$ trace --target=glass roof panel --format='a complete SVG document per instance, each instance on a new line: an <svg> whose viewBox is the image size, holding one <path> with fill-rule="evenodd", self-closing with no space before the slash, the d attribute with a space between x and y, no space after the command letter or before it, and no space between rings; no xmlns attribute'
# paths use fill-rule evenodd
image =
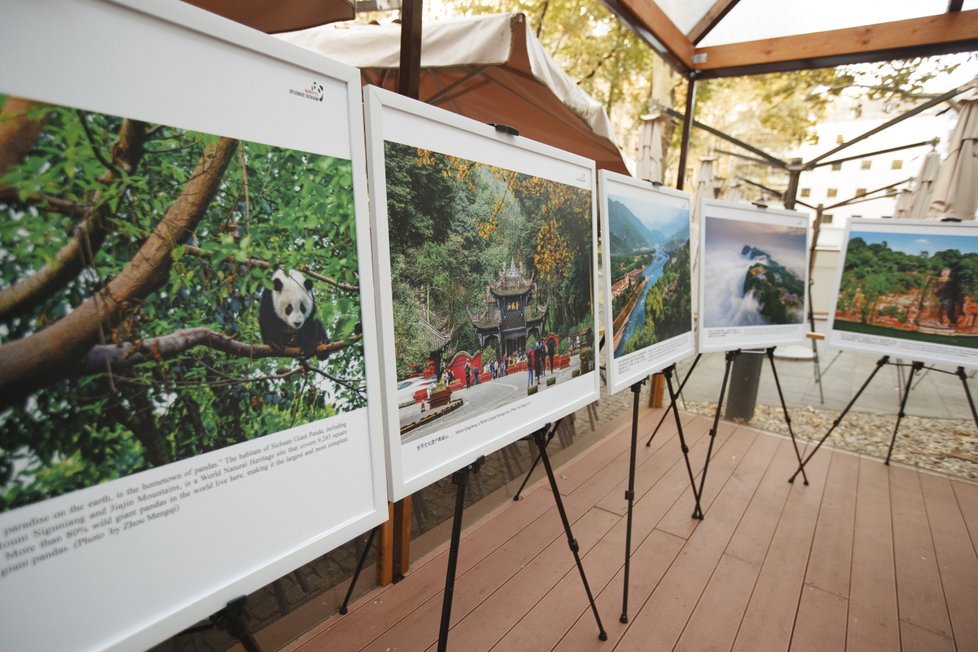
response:
<svg viewBox="0 0 978 652"><path fill-rule="evenodd" d="M948 0L820 0L816 2L797 0L741 0L727 15L698 45L702 47L861 26L940 14L947 10ZM965 0L964 9L978 8L977 0Z"/></svg>
<svg viewBox="0 0 978 652"><path fill-rule="evenodd" d="M657 3L670 19L684 34L688 34L700 19L715 4L716 0L657 0Z"/></svg>

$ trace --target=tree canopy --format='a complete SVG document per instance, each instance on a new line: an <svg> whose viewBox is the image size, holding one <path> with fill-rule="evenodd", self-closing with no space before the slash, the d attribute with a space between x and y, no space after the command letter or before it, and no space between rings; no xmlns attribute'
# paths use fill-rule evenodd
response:
<svg viewBox="0 0 978 652"><path fill-rule="evenodd" d="M589 191L515 171L388 141L384 144L398 378L402 378L417 370L438 346L426 324L448 336L446 353L463 350L473 354L481 348L471 319L485 311L487 286L510 264L523 265L526 276L536 281L536 302L547 305L546 330L564 334L591 320L592 205Z"/></svg>

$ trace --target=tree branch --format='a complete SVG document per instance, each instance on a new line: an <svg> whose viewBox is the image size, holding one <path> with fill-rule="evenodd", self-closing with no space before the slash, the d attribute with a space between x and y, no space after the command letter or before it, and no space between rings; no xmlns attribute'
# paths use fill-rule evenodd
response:
<svg viewBox="0 0 978 652"><path fill-rule="evenodd" d="M108 160L100 149L92 132L82 111L76 110L76 114L85 134L91 150L96 159L108 170L112 172L113 176L119 176L119 171L114 162Z"/></svg>
<svg viewBox="0 0 978 652"><path fill-rule="evenodd" d="M87 215L92 206L79 204L57 197L41 193L31 194L21 198L17 190L9 187L0 189L0 202L39 206L41 210L49 210L73 217L83 217Z"/></svg>
<svg viewBox="0 0 978 652"><path fill-rule="evenodd" d="M278 350L269 345L240 342L208 328L197 327L182 330L162 336L135 342L127 342L120 345L98 345L91 348L72 371L72 375L78 376L91 375L105 371L107 363L114 370L127 369L146 362L167 360L172 359L197 346L201 346L220 351L234 357L252 359L275 357L298 358L304 357L298 346ZM355 335L346 340L320 345L316 353L330 353L349 347L362 339L362 335Z"/></svg>
<svg viewBox="0 0 978 652"><path fill-rule="evenodd" d="M313 271L306 265L301 265L295 268L304 274L348 292L359 292L359 286L342 283ZM238 260L231 256L228 256L223 259L227 263L245 265L251 267L266 269L272 269L276 266L269 262L256 259L252 259ZM213 253L192 245L186 245L182 248L184 252L198 257L205 258L211 257Z"/></svg>
<svg viewBox="0 0 978 652"><path fill-rule="evenodd" d="M172 261L172 250L180 243L186 240L203 217L238 143L234 139L222 138L219 142L206 147L195 169L177 198L160 222L116 278L71 312L44 330L0 346L0 406L10 404L64 377L66 368L76 364L98 341L100 330L114 323L128 306L143 299L166 281Z"/></svg>
<svg viewBox="0 0 978 652"><path fill-rule="evenodd" d="M22 279L0 292L0 322L7 322L29 310L52 296L79 273L92 259L101 246L108 232L107 221L110 212L108 203L102 200L101 193L95 193L91 208L85 213L68 242L57 252L51 262L47 263L33 274ZM123 171L131 172L142 158L146 124L137 121L125 120L120 130L118 141L113 148L113 166L99 179L100 183L107 184L118 178Z"/></svg>

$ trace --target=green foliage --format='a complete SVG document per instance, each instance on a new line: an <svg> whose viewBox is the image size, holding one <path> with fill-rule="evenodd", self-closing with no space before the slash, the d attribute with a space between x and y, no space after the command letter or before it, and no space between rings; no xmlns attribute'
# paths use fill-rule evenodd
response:
<svg viewBox="0 0 978 652"><path fill-rule="evenodd" d="M958 249L949 249L930 254L926 252L914 255L891 249L886 242L869 244L859 236L849 239L840 286L837 309L843 312L859 311L861 323L868 323L877 316L877 307L880 301L889 294L903 294L918 288L921 299L934 290L933 281L945 269L949 271L949 283L953 288L953 293L963 301L963 296L978 296L978 254L962 254Z"/></svg>
<svg viewBox="0 0 978 652"><path fill-rule="evenodd" d="M339 384L304 369L292 358L243 359L203 347L190 348L176 357L55 383L0 414L0 511L9 509L362 406L364 370L361 346L355 344L309 364L349 383ZM243 343L262 344L258 316L261 292L271 285L271 273L257 262L289 269L300 267L345 284L358 284L351 165L349 161L243 141L196 230L184 240L201 251L175 246L169 269L162 269L160 289L127 308L121 321L103 335L103 343L135 342L204 326ZM149 126L144 155L135 169L106 184L103 178L122 119L60 107L46 107L44 127L32 151L0 178L0 186L16 190L16 198L0 203L0 283L4 289L50 263L74 233L79 214L97 202L108 206L107 236L88 267L51 296L0 327L0 344L41 331L90 298L108 280L120 274L178 197L204 150L217 137L163 126ZM360 321L360 295L314 279L317 317L333 341L349 339Z"/></svg>
<svg viewBox="0 0 978 652"><path fill-rule="evenodd" d="M442 345L422 323L426 322L449 338L443 354L449 356L460 350L479 350L478 335L471 321L485 312L488 283L498 281L500 270L514 264L523 266L526 277L537 282L530 309L546 305L545 331L564 337L577 325L591 321L591 193L541 178L388 141L385 146L394 303L397 368L400 379ZM430 208L431 187L436 189L440 203ZM440 228L431 230L435 214Z"/></svg>
<svg viewBox="0 0 978 652"><path fill-rule="evenodd" d="M630 353L689 331L691 327L690 322L691 307L690 252L688 240L674 244L666 253L671 257L664 267L661 275L649 290L645 302L646 318L642 329L626 342L624 352Z"/></svg>

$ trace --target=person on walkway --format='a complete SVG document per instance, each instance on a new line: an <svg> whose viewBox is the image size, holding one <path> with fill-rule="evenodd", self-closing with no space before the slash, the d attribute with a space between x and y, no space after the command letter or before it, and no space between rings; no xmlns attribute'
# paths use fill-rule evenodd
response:
<svg viewBox="0 0 978 652"><path fill-rule="evenodd" d="M536 352L538 368L537 374L538 384L546 372L546 349L543 340L537 343Z"/></svg>
<svg viewBox="0 0 978 652"><path fill-rule="evenodd" d="M471 386L471 378L472 368L468 360L465 364L464 370L465 378L465 383L467 389Z"/></svg>
<svg viewBox="0 0 978 652"><path fill-rule="evenodd" d="M534 380L534 350L533 346L529 346L526 353L527 357L528 385L532 385Z"/></svg>

